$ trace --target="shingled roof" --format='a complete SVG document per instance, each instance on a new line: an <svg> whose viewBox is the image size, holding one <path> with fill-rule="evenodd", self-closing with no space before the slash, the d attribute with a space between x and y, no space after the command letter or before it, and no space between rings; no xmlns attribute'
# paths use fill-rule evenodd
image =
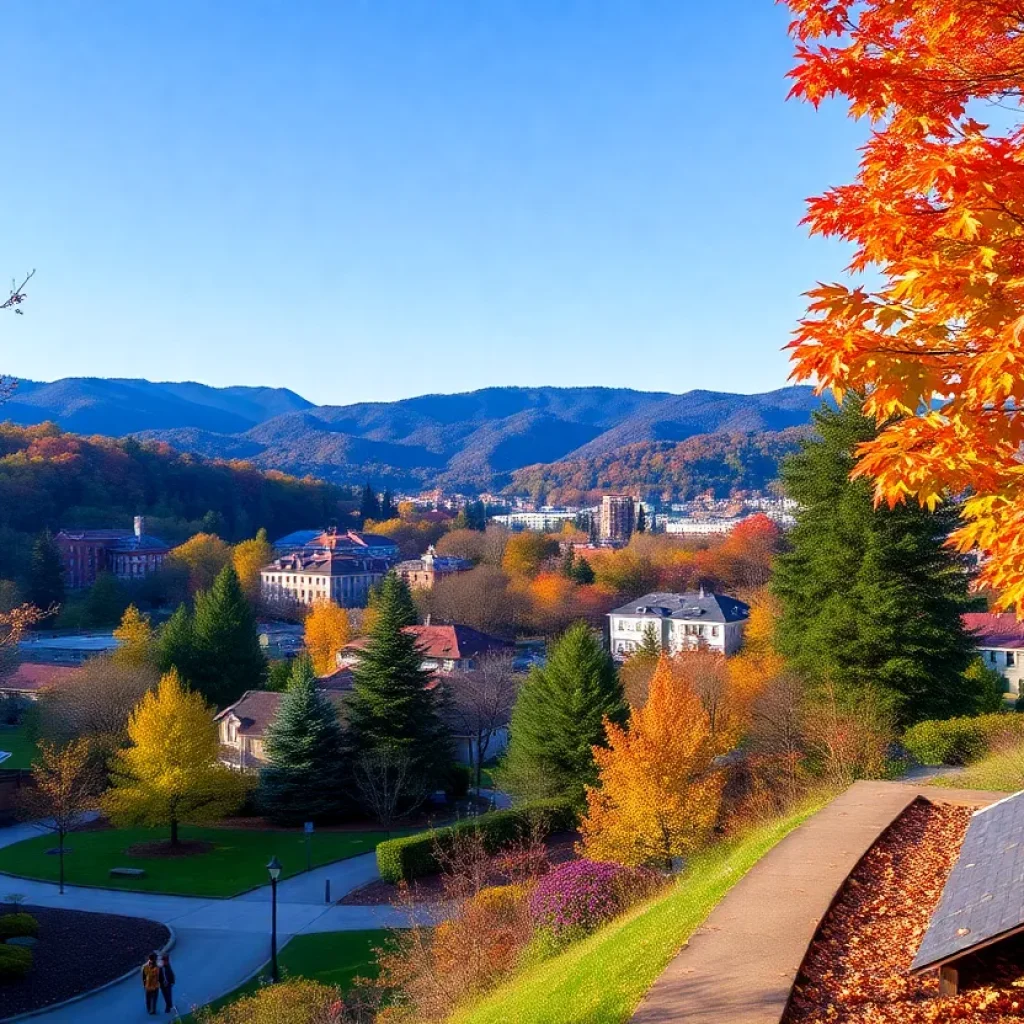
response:
<svg viewBox="0 0 1024 1024"><path fill-rule="evenodd" d="M1024 624L1012 613L978 612L980 613L966 613L962 617L965 626L974 636L978 646L987 648L1014 649L1024 648Z"/></svg>
<svg viewBox="0 0 1024 1024"><path fill-rule="evenodd" d="M609 615L638 615L677 619L689 621L694 620L723 623L745 620L749 615L749 606L743 602L731 597L701 590L697 592L677 593L651 592L613 610Z"/></svg>

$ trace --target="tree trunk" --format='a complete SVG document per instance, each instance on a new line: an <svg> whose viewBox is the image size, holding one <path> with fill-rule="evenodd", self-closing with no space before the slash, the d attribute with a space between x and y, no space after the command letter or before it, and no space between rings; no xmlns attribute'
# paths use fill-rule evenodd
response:
<svg viewBox="0 0 1024 1024"><path fill-rule="evenodd" d="M178 822L176 818L171 818L171 846L177 846L179 841L178 834Z"/></svg>

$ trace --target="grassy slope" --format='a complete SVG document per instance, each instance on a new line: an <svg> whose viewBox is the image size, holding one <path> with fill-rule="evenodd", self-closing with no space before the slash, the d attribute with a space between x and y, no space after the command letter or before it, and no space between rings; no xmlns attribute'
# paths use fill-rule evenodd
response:
<svg viewBox="0 0 1024 1024"><path fill-rule="evenodd" d="M295 936L279 951L279 966L283 978L305 978L345 988L357 977L372 977L378 972L373 950L383 945L388 933L384 930L363 930L359 931L313 933ZM218 1010L225 1005L256 990L260 984L260 978L256 978L209 1005L209 1010ZM194 1018L187 1015L182 1021L191 1022Z"/></svg>
<svg viewBox="0 0 1024 1024"><path fill-rule="evenodd" d="M668 894L638 908L555 957L529 969L476 1004L454 1015L452 1024L616 1024L627 1021L650 986L712 908L759 858L821 805L816 804L727 843L720 844L696 858Z"/></svg>
<svg viewBox="0 0 1024 1024"><path fill-rule="evenodd" d="M21 769L26 770L31 767L31 763L37 752L35 743L26 738L23 727L0 727L0 751L10 752L12 756L0 764L0 768L7 769Z"/></svg>
<svg viewBox="0 0 1024 1024"><path fill-rule="evenodd" d="M66 845L73 851L64 858L68 883L141 891L216 897L228 897L268 882L265 865L274 854L283 864L282 879L303 872L306 866L305 842L302 832L181 827L181 839L201 839L215 844L209 853L179 858L132 857L123 852L132 844L164 840L168 831L142 828L83 832L70 835ZM55 846L54 836L46 834L0 849L0 872L31 878L55 881L58 876L58 858L44 852ZM312 863L315 867L371 851L387 836L381 832L320 832L312 839ZM143 879L110 879L108 872L112 867L142 867L147 873Z"/></svg>
<svg viewBox="0 0 1024 1024"><path fill-rule="evenodd" d="M1010 749L990 754L959 772L934 779L932 784L957 788L1013 792L1024 788L1024 744Z"/></svg>

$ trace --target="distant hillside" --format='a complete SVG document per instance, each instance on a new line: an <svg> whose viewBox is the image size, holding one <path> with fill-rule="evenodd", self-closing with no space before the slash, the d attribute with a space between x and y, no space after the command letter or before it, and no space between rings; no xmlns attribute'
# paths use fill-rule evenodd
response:
<svg viewBox="0 0 1024 1024"><path fill-rule="evenodd" d="M798 449L801 440L812 432L809 424L777 431L701 434L680 442L644 441L597 455L576 455L557 462L526 467L515 472L508 489L513 494L528 494L535 500L552 504L587 504L610 491L639 491L643 496L656 500L689 499L711 490L716 497L726 497L738 490L762 490L778 476L779 461Z"/></svg>
<svg viewBox="0 0 1024 1024"><path fill-rule="evenodd" d="M389 403L364 403L347 406L304 406L236 431L190 423L171 428L159 426L134 431L139 438L162 440L178 448L212 457L245 458L264 468L276 468L350 484L369 479L381 487L412 488L435 485L456 490L499 489L511 483L525 467L571 460L599 460L619 454L626 445L676 443L704 434L776 432L807 424L820 401L809 387L791 387L755 396L699 391L679 395L608 388L514 388L510 386L454 395L430 395Z"/></svg>
<svg viewBox="0 0 1024 1024"><path fill-rule="evenodd" d="M310 403L287 389L248 387L215 388L193 382L173 383L155 383L143 380L91 378L65 378L49 384L22 380L13 398L2 408L2 417L19 425L31 425L51 421L74 433L120 436L143 430L169 430L186 428L230 434L243 432L274 417L310 407Z"/></svg>

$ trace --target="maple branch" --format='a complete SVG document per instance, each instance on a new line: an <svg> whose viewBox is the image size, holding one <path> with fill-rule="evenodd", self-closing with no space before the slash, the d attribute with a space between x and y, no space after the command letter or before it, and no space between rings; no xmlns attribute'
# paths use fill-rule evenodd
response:
<svg viewBox="0 0 1024 1024"><path fill-rule="evenodd" d="M24 288L37 271L34 269L28 273L20 285L16 285L13 279L10 295L0 306L0 310L19 306L25 300ZM21 313L21 310L16 308L15 313Z"/></svg>

